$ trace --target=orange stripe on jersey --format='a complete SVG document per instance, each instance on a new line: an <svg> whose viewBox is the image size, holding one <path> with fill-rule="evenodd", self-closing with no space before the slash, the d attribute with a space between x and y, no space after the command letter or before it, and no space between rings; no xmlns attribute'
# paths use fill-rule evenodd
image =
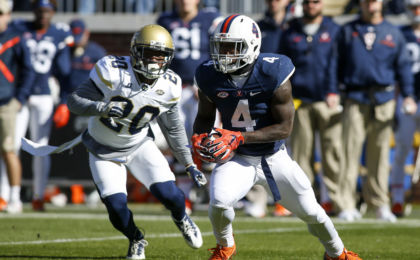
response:
<svg viewBox="0 0 420 260"><path fill-rule="evenodd" d="M2 45L0 49L0 55L6 51L8 49L12 47L18 43L20 42L20 37L17 36L9 40Z"/></svg>
<svg viewBox="0 0 420 260"><path fill-rule="evenodd" d="M12 74L8 68L1 59L0 62L0 72L2 72L7 80L12 83L15 79L13 74Z"/></svg>

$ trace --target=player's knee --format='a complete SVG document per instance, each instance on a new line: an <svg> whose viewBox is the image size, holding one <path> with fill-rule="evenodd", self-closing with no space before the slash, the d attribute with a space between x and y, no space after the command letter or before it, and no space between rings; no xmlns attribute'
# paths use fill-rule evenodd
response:
<svg viewBox="0 0 420 260"><path fill-rule="evenodd" d="M233 222L233 221L235 217L235 213L232 207L228 208L219 207L211 205L210 205L208 213L209 214L209 218L213 220L220 219L218 220L223 219L227 221L229 223Z"/></svg>
<svg viewBox="0 0 420 260"><path fill-rule="evenodd" d="M155 183L150 186L150 191L161 203L165 205L166 208L170 209L177 206L184 207L185 207L185 197L182 191L176 186L174 181L167 181L169 182Z"/></svg>
<svg viewBox="0 0 420 260"><path fill-rule="evenodd" d="M306 223L309 224L313 224L322 223L324 222L324 218L327 217L327 216L320 206L316 205L317 206L302 208L296 212L294 212L297 216L298 217Z"/></svg>
<svg viewBox="0 0 420 260"><path fill-rule="evenodd" d="M110 213L110 214L114 214L125 210L128 209L127 204L127 196L123 193L117 193L106 197L103 200L106 207Z"/></svg>

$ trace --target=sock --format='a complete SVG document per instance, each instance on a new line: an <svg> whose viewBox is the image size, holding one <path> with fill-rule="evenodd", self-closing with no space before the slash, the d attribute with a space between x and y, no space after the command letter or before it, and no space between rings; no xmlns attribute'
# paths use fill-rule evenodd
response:
<svg viewBox="0 0 420 260"><path fill-rule="evenodd" d="M132 212L128 209L127 204L127 196L122 193L118 193L109 196L102 200L105 204L109 214L109 218L114 227L125 235L130 241L135 240L140 240L144 237L143 235L133 221L133 217Z"/></svg>
<svg viewBox="0 0 420 260"><path fill-rule="evenodd" d="M15 186L11 186L10 191L10 202L19 202L20 200L20 193L21 187L17 185Z"/></svg>

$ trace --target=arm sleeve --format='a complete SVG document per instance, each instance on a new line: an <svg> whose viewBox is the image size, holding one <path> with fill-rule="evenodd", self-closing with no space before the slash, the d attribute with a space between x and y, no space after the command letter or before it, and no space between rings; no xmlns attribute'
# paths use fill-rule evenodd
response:
<svg viewBox="0 0 420 260"><path fill-rule="evenodd" d="M408 50L406 46L406 42L402 34L399 31L398 33L400 41L398 44L399 46L399 54L397 55L397 59L395 64L395 68L397 72L397 79L400 84L401 93L403 97L414 96L414 79L413 74L411 70L411 63Z"/></svg>
<svg viewBox="0 0 420 260"><path fill-rule="evenodd" d="M78 115L89 116L101 116L106 107L106 103L102 101L103 95L99 89L96 86L93 81L89 79L80 85L79 88L69 95L67 100L67 104L70 111Z"/></svg>
<svg viewBox="0 0 420 260"><path fill-rule="evenodd" d="M56 75L60 85L60 103L65 103L68 95L71 90L70 78L71 68L71 52L69 47L67 46L66 46L58 52L57 55L54 60L54 63L56 67Z"/></svg>
<svg viewBox="0 0 420 260"><path fill-rule="evenodd" d="M17 59L19 63L19 78L22 79L18 84L18 87L16 91L16 98L21 104L25 104L31 93L32 85L35 77L35 73L32 66L30 58L30 52L23 39L22 38L16 48L16 53Z"/></svg>
<svg viewBox="0 0 420 260"><path fill-rule="evenodd" d="M188 141L185 129L181 119L179 115L179 105L174 105L168 112L164 113L157 118L157 121L166 140L174 155L179 162L186 166L192 164L193 164L190 148L188 148Z"/></svg>

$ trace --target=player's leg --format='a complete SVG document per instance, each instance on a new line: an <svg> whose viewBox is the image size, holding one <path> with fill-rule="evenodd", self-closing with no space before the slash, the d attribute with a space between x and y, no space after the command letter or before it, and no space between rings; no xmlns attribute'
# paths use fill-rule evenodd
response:
<svg viewBox="0 0 420 260"><path fill-rule="evenodd" d="M9 180L10 188L9 202L6 210L10 213L18 213L22 212L22 203L20 197L21 182L22 168L21 163L16 151L15 140L16 118L19 107L18 101L13 98L10 102L0 107L0 143L1 153L5 166Z"/></svg>
<svg viewBox="0 0 420 260"><path fill-rule="evenodd" d="M51 95L35 95L31 97L29 126L30 128L31 140L40 144L47 145L49 140L52 125L53 99ZM40 156L33 156L33 173L34 177L33 182L33 210L44 210L42 203L44 198L44 193L47 183L50 170L51 160L49 156L38 157Z"/></svg>
<svg viewBox="0 0 420 260"><path fill-rule="evenodd" d="M232 224L234 220L235 214L233 206L246 195L255 183L255 167L258 163L258 159L246 157L248 158L237 155L229 161L223 164L217 164L212 173L210 183L210 195L209 216L213 229L213 233L216 239L217 245L213 252L213 257L219 254L224 254L229 257L235 253L236 247L233 235L233 231Z"/></svg>
<svg viewBox="0 0 420 260"><path fill-rule="evenodd" d="M140 259L134 257L144 257L144 248L147 244L143 235L135 224L133 219L133 215L127 204L127 199L126 182L127 174L125 166L119 163L102 160L91 154L89 154L89 163L93 179L101 198L107 209L109 216L109 218L113 226L127 237L130 241L129 250L127 254L127 258Z"/></svg>
<svg viewBox="0 0 420 260"><path fill-rule="evenodd" d="M315 102L314 107L315 111L316 109L321 149L321 159L323 172L321 178L322 185L326 188L327 196L332 203L333 209L326 213L336 212L340 199L341 199L339 186L340 166L340 161L343 157L342 142L341 133L342 135L342 107L338 108L332 109L327 106L326 102ZM322 204L323 202L321 199L321 205L327 206L329 203Z"/></svg>
<svg viewBox="0 0 420 260"><path fill-rule="evenodd" d="M132 158L127 165L133 175L148 188L151 192L170 212L175 223L182 233L187 244L193 248L200 248L203 242L200 230L197 226L186 213L185 208L185 197L183 192L175 185L175 177L170 168L166 159L152 140L148 140L138 148Z"/></svg>
<svg viewBox="0 0 420 260"><path fill-rule="evenodd" d="M341 205L338 205L340 212L338 217L346 221L353 221L361 216L356 207L357 200L356 192L357 180L359 173L360 160L364 143L366 138L367 133L366 126L370 120L371 106L364 104L360 104L351 100L347 100L345 105L343 117L343 158L341 163L341 167L339 181L339 188L341 192L340 197L341 197L340 201L336 201Z"/></svg>
<svg viewBox="0 0 420 260"><path fill-rule="evenodd" d="M318 204L310 182L306 175L296 162L291 159L287 153L286 149L281 149L280 151L270 156L263 158L260 169L269 181L271 175L275 179L275 185L269 185L274 197L280 199L278 202L285 206L289 210L306 223L311 234L317 237L324 247L328 256L337 257L344 253L344 246L331 220L319 204Z"/></svg>
<svg viewBox="0 0 420 260"><path fill-rule="evenodd" d="M375 118L369 122L366 149L367 178L362 187L363 197L369 208L375 209L377 219L383 220L391 222L396 222L396 217L392 213L390 209L389 186L389 166L390 140L392 133L392 124L395 112L395 102L394 100L375 106Z"/></svg>
<svg viewBox="0 0 420 260"><path fill-rule="evenodd" d="M394 161L393 160L390 176L391 199L393 205L398 205L399 211L392 212L398 216L402 216L403 212L402 207L404 203L404 186L405 168L405 164L407 157L409 153L412 148L412 144L414 133L416 129L416 120L414 115L409 115L402 113L398 108L397 112L398 124L394 133L395 144Z"/></svg>

